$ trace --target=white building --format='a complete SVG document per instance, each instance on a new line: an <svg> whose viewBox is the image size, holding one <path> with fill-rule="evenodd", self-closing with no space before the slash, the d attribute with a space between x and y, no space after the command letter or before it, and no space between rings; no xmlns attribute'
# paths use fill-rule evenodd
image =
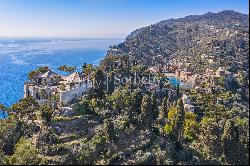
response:
<svg viewBox="0 0 250 166"><path fill-rule="evenodd" d="M183 104L190 104L191 102L191 101L188 95L184 94L183 94L182 98L183 102Z"/></svg>
<svg viewBox="0 0 250 166"><path fill-rule="evenodd" d="M75 99L80 97L84 95L90 88L91 85L89 81L82 78L81 77L79 73L75 72L69 76L63 81L60 82L61 84L65 86L65 88L60 90L60 102L63 103L68 103Z"/></svg>
<svg viewBox="0 0 250 166"><path fill-rule="evenodd" d="M54 85L52 84L56 83L56 79L59 75L55 73L50 70L40 76L40 80L42 81L40 81L42 85Z"/></svg>
<svg viewBox="0 0 250 166"><path fill-rule="evenodd" d="M184 109L185 111L194 113L194 106L190 104L184 104Z"/></svg>
<svg viewBox="0 0 250 166"><path fill-rule="evenodd" d="M56 98L62 105L68 104L74 100L78 98L83 96L90 88L91 86L91 82L82 77L80 73L76 72L68 76L61 76L49 70L45 73L41 75L39 75L36 79L29 83L25 83L24 88L24 98L28 97L29 96L33 97L40 105L45 104L49 102L55 102Z"/></svg>

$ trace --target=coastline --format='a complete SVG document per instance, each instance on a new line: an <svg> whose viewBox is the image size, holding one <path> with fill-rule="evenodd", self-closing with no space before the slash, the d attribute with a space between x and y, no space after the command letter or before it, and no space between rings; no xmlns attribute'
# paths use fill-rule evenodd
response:
<svg viewBox="0 0 250 166"><path fill-rule="evenodd" d="M36 47L39 49L34 48L30 49L30 43L32 44L33 41L26 41L22 44L22 40L18 41L11 41L6 39L6 42L10 43L2 43L2 49L0 53L0 60L1 64L0 73L1 77L0 81L2 85L0 89L3 93L0 96L0 102L8 107L17 102L23 95L23 85L27 78L27 74L31 71L42 65L46 65L55 70L61 65L66 64L76 66L80 69L84 63L90 63L94 65L98 65L101 60L105 58L109 46L115 44L119 44L120 40L116 41L112 41L101 39L100 43L106 43L105 49L97 49L103 45L96 44L96 49L92 48L86 49L77 49L79 48L67 49L63 48L52 52L50 51L46 52L42 50L47 50L46 46L40 47L40 43L36 43ZM12 61L10 57L16 57L14 59L24 63L13 63L18 61ZM78 48L86 47L79 44ZM77 43L81 42L80 39L77 39ZM13 42L17 42L17 44L13 46ZM88 43L88 41L84 40L84 43ZM25 49L27 44L27 49L29 50ZM17 51L13 52L13 50L17 50ZM19 51L16 49L21 49ZM1 45L1 38L0 43ZM57 43L60 44L60 42Z"/></svg>

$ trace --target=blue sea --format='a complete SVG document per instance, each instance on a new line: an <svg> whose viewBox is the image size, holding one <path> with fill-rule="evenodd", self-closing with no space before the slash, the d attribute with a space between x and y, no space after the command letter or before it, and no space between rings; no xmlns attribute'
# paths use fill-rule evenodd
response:
<svg viewBox="0 0 250 166"><path fill-rule="evenodd" d="M8 38L0 38L0 103L5 105L9 107L20 99L23 95L23 84L27 79L27 75L31 70L35 69L40 66L47 66L55 71L59 66L64 64L77 66L79 70L84 63L89 63L93 64L98 65L101 59L103 59L106 54L106 52L110 46L118 44L122 42L122 39L47 39L43 38L43 39ZM1 112L0 117L1 119Z"/></svg>

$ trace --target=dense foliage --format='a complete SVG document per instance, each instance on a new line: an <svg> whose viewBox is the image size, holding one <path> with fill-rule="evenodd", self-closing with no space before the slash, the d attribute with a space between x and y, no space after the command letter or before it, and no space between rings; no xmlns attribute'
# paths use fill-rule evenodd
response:
<svg viewBox="0 0 250 166"><path fill-rule="evenodd" d="M197 60L195 54L200 55L203 51L210 52L202 42L197 45L192 41L200 37L200 41L206 38L215 45L223 45L218 56L223 56L220 60L224 59L224 55L231 53L244 64L240 70L245 71L249 64L245 62L248 50L247 41L242 40L242 34L229 38L220 39L218 35L212 40L209 28L212 24L223 31L237 30L248 34L246 16L230 11L225 11L218 14L209 13L202 16L191 16L181 19L164 21L152 26L138 30L128 37L126 41L117 47L118 52L109 51L109 53L120 53L115 55L108 55L99 68L85 63L82 68L82 75L88 76L93 81L93 86L88 93L71 105L54 110L49 103L45 105L40 105L31 97L22 99L9 109L0 104L0 108L9 111L9 118L0 121L0 164L75 164L79 165L88 164L92 165L97 164L104 165L159 164L242 164L247 165L249 161L249 121L248 86L249 82L245 74L241 74L235 82L225 85L223 79L217 89L209 93L204 93L194 89L189 90L173 86L167 82L159 85L157 89L152 89L140 83L135 83L135 72L140 76L145 76L149 74L161 80L163 76L158 73L151 74L148 69L151 62L156 62L151 60L130 64L127 59L129 51L139 61L145 58L151 59L154 55L161 54L165 56L175 56L182 59L184 54L193 56L192 60L200 72L207 65ZM182 97L184 93L190 97L190 101L195 107L194 112L187 110ZM48 70L40 68L30 75L31 80L35 75ZM116 78L131 78L125 83L117 82ZM70 72L74 70L66 70L67 66L62 66L60 70ZM237 52L238 46L242 47L242 53ZM233 68L234 61L227 66ZM217 102L217 99L223 99L224 102ZM228 46L230 42L236 44ZM220 64L228 63L219 61ZM118 61L119 65L113 65Z"/></svg>

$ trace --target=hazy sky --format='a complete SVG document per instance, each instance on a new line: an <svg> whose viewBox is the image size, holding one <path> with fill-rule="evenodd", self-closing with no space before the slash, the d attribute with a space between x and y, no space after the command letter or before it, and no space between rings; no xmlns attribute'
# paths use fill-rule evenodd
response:
<svg viewBox="0 0 250 166"><path fill-rule="evenodd" d="M155 23L159 21L171 18L177 18L192 14L203 14L207 12L216 12L227 9L238 11L244 13L249 13L249 0L0 0L0 36L9 37L100 37L123 38L135 29Z"/></svg>

